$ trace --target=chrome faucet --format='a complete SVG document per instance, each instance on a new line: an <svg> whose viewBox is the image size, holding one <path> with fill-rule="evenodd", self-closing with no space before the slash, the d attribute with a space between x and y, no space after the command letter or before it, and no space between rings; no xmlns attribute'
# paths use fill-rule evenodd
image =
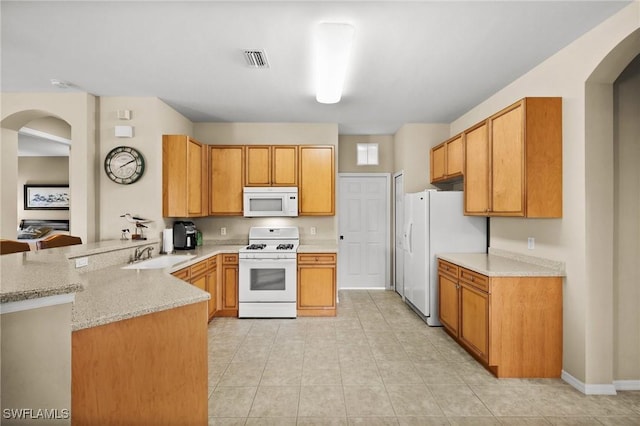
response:
<svg viewBox="0 0 640 426"><path fill-rule="evenodd" d="M151 253L154 249L153 246L148 246L143 248L137 247L135 251L134 256L133 262L135 262L151 258ZM145 253L146 251L146 257L142 258Z"/></svg>

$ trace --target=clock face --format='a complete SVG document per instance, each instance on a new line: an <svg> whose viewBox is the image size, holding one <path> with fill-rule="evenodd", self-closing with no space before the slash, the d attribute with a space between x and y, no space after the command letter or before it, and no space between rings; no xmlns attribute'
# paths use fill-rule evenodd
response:
<svg viewBox="0 0 640 426"><path fill-rule="evenodd" d="M120 146L110 151L105 158L105 171L110 179L119 184L130 184L136 182L142 175L144 171L144 159L138 150L133 148L124 146Z"/></svg>

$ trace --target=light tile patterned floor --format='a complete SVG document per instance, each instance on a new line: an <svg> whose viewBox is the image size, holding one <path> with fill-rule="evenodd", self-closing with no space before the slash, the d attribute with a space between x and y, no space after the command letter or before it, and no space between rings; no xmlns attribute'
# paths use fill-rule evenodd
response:
<svg viewBox="0 0 640 426"><path fill-rule="evenodd" d="M621 392L616 396L585 396L560 380L522 379L495 379L439 328L430 328L408 308L393 291L341 291L338 316L334 318L259 319L216 318L209 324L209 425L508 425L640 425L640 392Z"/></svg>

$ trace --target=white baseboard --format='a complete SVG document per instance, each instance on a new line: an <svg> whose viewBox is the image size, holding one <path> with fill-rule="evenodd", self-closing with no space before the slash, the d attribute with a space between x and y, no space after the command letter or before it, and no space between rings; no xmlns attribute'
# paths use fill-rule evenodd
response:
<svg viewBox="0 0 640 426"><path fill-rule="evenodd" d="M561 376L562 380L563 380L576 389L581 392L587 395L617 395L615 383L607 384L586 384L574 377L570 374L563 370Z"/></svg>
<svg viewBox="0 0 640 426"><path fill-rule="evenodd" d="M562 380L563 380L581 392L587 395L616 395L618 391L640 391L640 380L614 380L612 384L585 384L565 371L563 369L561 376Z"/></svg>
<svg viewBox="0 0 640 426"><path fill-rule="evenodd" d="M640 380L614 380L613 384L614 384L616 390L621 391L639 391L640 389Z"/></svg>

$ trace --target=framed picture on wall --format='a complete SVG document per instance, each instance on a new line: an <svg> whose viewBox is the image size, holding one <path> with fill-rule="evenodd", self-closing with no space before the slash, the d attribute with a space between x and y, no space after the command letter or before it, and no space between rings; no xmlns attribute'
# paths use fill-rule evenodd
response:
<svg viewBox="0 0 640 426"><path fill-rule="evenodd" d="M69 184L64 185L24 185L24 210L69 210Z"/></svg>

